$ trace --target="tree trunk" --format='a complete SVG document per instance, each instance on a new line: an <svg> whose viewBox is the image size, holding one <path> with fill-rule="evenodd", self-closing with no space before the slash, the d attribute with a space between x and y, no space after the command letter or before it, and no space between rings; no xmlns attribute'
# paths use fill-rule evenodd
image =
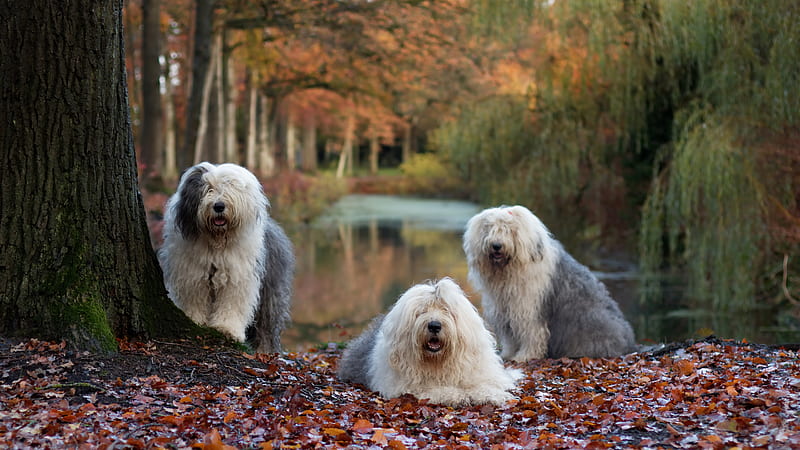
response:
<svg viewBox="0 0 800 450"><path fill-rule="evenodd" d="M162 174L165 180L173 181L177 179L178 174L177 163L176 132L176 126L175 109L173 95L173 88L171 80L169 76L169 63L165 67L165 94L163 98L164 123L163 128L165 136L164 143L164 166Z"/></svg>
<svg viewBox="0 0 800 450"><path fill-rule="evenodd" d="M306 120L303 130L301 165L302 170L306 172L315 172L317 169L317 141L316 143L317 130L315 121L313 117Z"/></svg>
<svg viewBox="0 0 800 450"><path fill-rule="evenodd" d="M105 2L82 0L63 2L35 1L0 2L0 116L0 162L4 170L0 182L0 250L0 334L66 340L79 349L110 350L116 348L115 336L141 337L185 332L191 324L167 298L160 270L149 239L142 198L138 190L127 95L123 45L121 1Z"/></svg>
<svg viewBox="0 0 800 450"><path fill-rule="evenodd" d="M412 129L413 127L411 119L409 121L404 129L402 144L402 158L401 162L408 162L412 154Z"/></svg>
<svg viewBox="0 0 800 450"><path fill-rule="evenodd" d="M258 165L261 175L267 177L274 175L276 169L275 154L273 141L275 134L275 127L274 122L270 120L272 113L272 106L278 103L276 101L270 102L269 98L265 95L259 93L260 103L259 122L258 129L257 144L259 159Z"/></svg>
<svg viewBox="0 0 800 450"><path fill-rule="evenodd" d="M160 84L161 69L159 60L161 55L160 46L161 41L160 18L160 0L143 0L142 6L143 18L142 49L142 123L140 138L140 163L144 166L143 177L160 174L162 170L163 152L162 127L163 123Z"/></svg>
<svg viewBox="0 0 800 450"><path fill-rule="evenodd" d="M373 133L370 139L370 155L369 159L370 165L370 174L375 175L378 173L379 165L380 141L377 133Z"/></svg>
<svg viewBox="0 0 800 450"><path fill-rule="evenodd" d="M288 114L286 128L286 137L285 137L287 169L290 171L296 170L297 142L297 127L294 113L290 112Z"/></svg>
<svg viewBox="0 0 800 450"><path fill-rule="evenodd" d="M253 72L248 74L248 82L249 86L248 91L248 121L246 142L245 151L245 162L247 168L255 172L257 168L257 148L256 144L258 135L257 121L258 107L257 73Z"/></svg>
<svg viewBox="0 0 800 450"><path fill-rule="evenodd" d="M209 143L210 145L208 153L212 161L217 164L226 162L227 151L225 147L225 127L226 123L225 116L225 95L226 87L224 83L223 50L224 43L223 38L223 33L221 32L216 34L214 48L212 55L214 71L213 88L214 99L212 105L210 117L213 118L213 122L208 122L214 126L209 129Z"/></svg>
<svg viewBox="0 0 800 450"><path fill-rule="evenodd" d="M352 174L352 166L355 126L355 114L350 110L348 113L345 131L344 143L343 143L339 161L337 168L336 177L341 178L344 176L346 168L350 166L350 170L347 171L348 175Z"/></svg>
<svg viewBox="0 0 800 450"><path fill-rule="evenodd" d="M234 65L230 55L226 56L223 48L223 58L225 69L224 73L225 101L225 121L224 125L225 155L225 162L240 164L240 159L236 136L236 132L237 128L236 123L236 75Z"/></svg>
<svg viewBox="0 0 800 450"><path fill-rule="evenodd" d="M178 157L178 163L181 169L191 165L195 154L202 107L206 99L204 95L211 57L211 30L213 15L213 0L196 0L195 17L195 29L193 46L191 90L189 96L184 141Z"/></svg>
<svg viewBox="0 0 800 450"><path fill-rule="evenodd" d="M212 44L211 51L212 57L206 71L202 85L200 106L197 124L196 139L194 144L193 161L194 165L204 160L208 159L207 144L210 119L210 106L213 88L216 59L215 55L216 51Z"/></svg>
<svg viewBox="0 0 800 450"><path fill-rule="evenodd" d="M134 26L131 18L132 14L124 14L125 21L124 25L125 47L127 52L126 57L126 68L129 97L129 104L133 118L133 123L136 124L138 119L141 115L139 89L140 84L136 76L136 68L140 66L140 62L137 56L136 41L140 36L137 31L138 27ZM131 6L131 0L124 0L124 9L130 12ZM138 131L137 126L134 124L134 130Z"/></svg>

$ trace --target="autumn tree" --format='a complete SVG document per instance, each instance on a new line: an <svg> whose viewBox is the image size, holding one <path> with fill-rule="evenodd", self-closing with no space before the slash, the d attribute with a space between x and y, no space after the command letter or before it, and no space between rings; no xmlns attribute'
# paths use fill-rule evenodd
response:
<svg viewBox="0 0 800 450"><path fill-rule="evenodd" d="M0 198L4 211L0 218L0 331L5 335L31 335L49 339L66 339L77 347L107 350L116 348L115 337L159 335L183 331L190 323L167 299L158 263L149 241L142 200L138 188L126 89L122 27L122 2L79 0L56 3L41 1L13 1L0 3L0 91L0 154L4 170L0 183Z"/></svg>
<svg viewBox="0 0 800 450"><path fill-rule="evenodd" d="M337 137L344 171L353 159L346 149L357 148L361 141L369 140L371 148L371 169L375 169L381 141L392 143L397 135L412 139L420 117L468 89L472 65L449 28L461 9L456 2L381 1L345 3L327 0L320 2L266 2L254 4L230 2L220 14L227 30L244 30L232 44L252 75L248 79L254 85L248 103L255 114L256 97L260 95L269 98L272 129L277 122L285 132L271 134L270 139L299 135L306 153L301 165L312 171L315 164L309 161L313 149L306 141L317 135L311 127L329 127L323 138ZM325 96L315 102L308 99L323 89L338 97L338 106L330 109L331 97ZM294 148L284 138L283 150ZM303 128L298 132L289 130L295 126ZM252 139L248 148L256 147ZM338 122L338 131L331 125ZM257 159L250 153L250 162Z"/></svg>
<svg viewBox="0 0 800 450"><path fill-rule="evenodd" d="M483 99L460 105L455 119L445 124L436 134L437 145L454 160L464 177L478 185L484 201L522 201L555 215L566 207L594 208L593 224L610 211L627 211L634 227L641 225L639 250L646 276L644 293L649 298L658 298L664 268L674 268L695 308L743 310L755 308L763 299L792 300L790 278L800 265L788 265L800 242L788 229L800 223L797 158L800 97L797 90L800 55L798 48L800 8L795 1L777 0L755 4L720 0L617 2L552 2L533 6L526 28L494 26L491 17L509 17L506 9L520 6L497 2L475 20L489 20L484 32L512 45L513 57L525 66L532 83L524 94L501 89ZM503 177L489 176L502 169Z"/></svg>

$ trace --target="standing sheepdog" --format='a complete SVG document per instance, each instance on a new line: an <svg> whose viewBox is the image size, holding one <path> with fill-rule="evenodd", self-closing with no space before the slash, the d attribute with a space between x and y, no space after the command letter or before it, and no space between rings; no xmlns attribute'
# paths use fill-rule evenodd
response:
<svg viewBox="0 0 800 450"><path fill-rule="evenodd" d="M177 192L167 202L165 217L164 242L159 254L169 296L180 309L197 324L213 327L233 339L243 343L249 335L256 352L280 352L280 334L288 322L295 262L291 243L282 229L268 214L269 203L257 178L245 168L234 164L215 165L204 162L190 168L182 175Z"/></svg>
<svg viewBox="0 0 800 450"><path fill-rule="evenodd" d="M463 240L463 246L469 266L469 280L482 295L482 306L487 323L501 341L503 358L518 361L543 358L578 357L614 357L636 350L633 330L603 284L584 266L574 260L552 236L542 222L526 208L521 206L503 206L484 210L468 220Z"/></svg>
<svg viewBox="0 0 800 450"><path fill-rule="evenodd" d="M496 352L494 338L486 328L476 309L467 299L458 285L449 278L443 278L437 283L415 285L403 294L388 313L375 319L364 333L350 343L339 361L338 375L342 380L362 384L388 398L408 393L421 399L425 398L434 403L456 406L488 403L501 404L514 397L509 391L522 375L518 369L506 369Z"/></svg>

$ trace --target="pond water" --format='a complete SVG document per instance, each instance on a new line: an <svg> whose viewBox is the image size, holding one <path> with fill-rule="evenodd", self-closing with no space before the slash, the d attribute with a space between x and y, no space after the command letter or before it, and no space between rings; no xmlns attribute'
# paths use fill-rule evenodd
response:
<svg viewBox="0 0 800 450"><path fill-rule="evenodd" d="M297 265L291 327L284 332L283 341L286 351L302 351L330 342L344 342L358 335L374 316L387 310L409 286L448 275L460 284L474 304L480 308L480 296L472 290L467 280L467 264L461 245L463 231L467 220L482 209L470 202L375 195L350 195L343 198L312 224L289 231L295 245ZM578 254L565 242L565 246L580 261L590 267L607 286L633 327L640 342L669 342L714 334L718 336L767 343L800 341L800 333L796 324L780 325L781 320L793 320L782 315L777 319L774 311L730 315L687 309L680 295L680 286L675 286L659 304L646 306L640 301L638 274L633 258L614 252L614 258L591 252ZM546 224L562 243L570 240L558 235L558 225Z"/></svg>

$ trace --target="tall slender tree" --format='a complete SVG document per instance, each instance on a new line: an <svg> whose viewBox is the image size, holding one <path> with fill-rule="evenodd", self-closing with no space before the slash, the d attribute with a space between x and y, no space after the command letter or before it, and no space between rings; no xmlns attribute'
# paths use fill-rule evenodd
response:
<svg viewBox="0 0 800 450"><path fill-rule="evenodd" d="M0 125L0 162L4 168L0 183L0 201L4 207L0 219L0 334L36 336L51 339L65 339L80 348L111 350L116 347L115 337L159 335L182 331L191 324L167 299L156 257L149 242L142 199L138 189L127 96L122 29L122 1L72 0L54 3L43 0L11 0L0 3Z"/></svg>
<svg viewBox="0 0 800 450"><path fill-rule="evenodd" d="M213 0L196 0L193 53L192 60L192 69L191 90L189 96L184 141L178 156L178 164L181 168L191 165L197 143L202 111L208 95L206 85L211 62L212 29L213 15Z"/></svg>
<svg viewBox="0 0 800 450"><path fill-rule="evenodd" d="M142 39L142 124L140 136L140 162L145 166L144 177L156 171L160 172L163 159L163 139L162 130L163 118L160 82L161 70L160 63L161 53L160 0L143 0L142 5L143 20Z"/></svg>

